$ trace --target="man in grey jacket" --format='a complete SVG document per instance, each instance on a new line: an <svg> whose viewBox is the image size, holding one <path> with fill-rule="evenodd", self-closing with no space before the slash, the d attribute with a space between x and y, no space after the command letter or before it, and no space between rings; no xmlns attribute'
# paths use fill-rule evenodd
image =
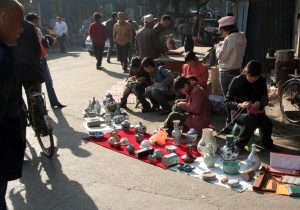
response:
<svg viewBox="0 0 300 210"><path fill-rule="evenodd" d="M152 14L147 14L149 15L144 16L143 21L144 19L144 27L137 32L136 37L137 55L142 59L146 57L155 58L157 57L157 54L153 44L152 43L152 32L154 25L154 18Z"/></svg>
<svg viewBox="0 0 300 210"><path fill-rule="evenodd" d="M174 78L173 74L162 66L158 67L152 58L145 58L142 62L142 66L145 71L149 74L152 85L147 87L145 90L146 95L150 98L154 110L158 110L161 105L162 109L161 115L168 115L171 111L172 108L168 101L174 100L176 94L173 88L173 82Z"/></svg>

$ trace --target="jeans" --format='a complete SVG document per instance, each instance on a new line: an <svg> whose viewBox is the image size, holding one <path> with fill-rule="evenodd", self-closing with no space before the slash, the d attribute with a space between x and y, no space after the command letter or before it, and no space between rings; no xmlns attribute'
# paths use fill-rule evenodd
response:
<svg viewBox="0 0 300 210"><path fill-rule="evenodd" d="M117 56L122 65L122 67L124 71L127 70L128 64L128 58L130 47L130 43L129 43L125 45L124 46L116 44L117 48L117 55L119 56Z"/></svg>
<svg viewBox="0 0 300 210"><path fill-rule="evenodd" d="M95 57L97 61L97 62L96 66L99 67L101 67L102 63L104 48L104 44L100 45L93 45L94 53L95 53Z"/></svg>
<svg viewBox="0 0 300 210"><path fill-rule="evenodd" d="M228 91L229 86L234 77L235 77L241 74L239 69L222 71L222 69L220 69L220 78L221 88L224 96L225 98ZM230 108L227 108L227 115L226 124L228 124L232 121L231 110Z"/></svg>
<svg viewBox="0 0 300 210"><path fill-rule="evenodd" d="M57 98L53 85L52 77L51 76L47 62L47 61L45 58L41 60L41 65L44 76L45 83L48 95L49 100L51 107L58 106L60 106L61 105Z"/></svg>
<svg viewBox="0 0 300 210"><path fill-rule="evenodd" d="M239 135L239 139L237 140L236 145L240 148L244 148L247 144L252 136L254 132L257 128L260 128L263 138L262 142L264 147L267 148L271 148L273 145L273 141L271 138L273 126L272 121L264 114L255 115L242 113L237 117L236 122L237 123L241 125L245 126L245 130Z"/></svg>
<svg viewBox="0 0 300 210"><path fill-rule="evenodd" d="M5 181L0 180L0 210L7 210L7 208L5 198L6 193L7 189L7 185L8 183L9 182Z"/></svg>
<svg viewBox="0 0 300 210"><path fill-rule="evenodd" d="M155 108L159 108L160 106L162 107L164 111L170 111L172 107L171 106L169 103L169 101L174 100L176 96L175 93L173 94L165 90L161 90L156 88L152 88L151 91L145 93L150 97L151 102Z"/></svg>
<svg viewBox="0 0 300 210"><path fill-rule="evenodd" d="M61 54L62 53L66 52L65 41L66 43L66 34L64 34L60 37L58 37L58 42Z"/></svg>
<svg viewBox="0 0 300 210"><path fill-rule="evenodd" d="M140 84L130 87L126 87L126 88L121 99L121 104L125 105L127 104L127 100L130 94L132 93L137 97L138 101L142 104L143 110L146 110L151 108L151 106L149 102L146 99L144 95L145 91L145 88L148 86L145 84Z"/></svg>
<svg viewBox="0 0 300 210"><path fill-rule="evenodd" d="M111 61L110 60L112 53L112 52L114 48L115 43L114 42L113 38L109 38L109 42L110 46L109 44L110 47L108 48L107 57L107 61Z"/></svg>

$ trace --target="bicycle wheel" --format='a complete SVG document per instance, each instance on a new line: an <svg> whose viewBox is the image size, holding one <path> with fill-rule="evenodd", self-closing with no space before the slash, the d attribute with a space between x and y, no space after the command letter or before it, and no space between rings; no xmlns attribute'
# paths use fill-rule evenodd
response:
<svg viewBox="0 0 300 210"><path fill-rule="evenodd" d="M47 135L38 134L36 135L40 146L43 152L46 157L51 158L53 156L55 148L54 146L54 142L53 137L52 130L49 130Z"/></svg>
<svg viewBox="0 0 300 210"><path fill-rule="evenodd" d="M287 120L292 123L299 123L300 121L300 81L295 79L294 79L287 81L283 86L281 90L280 97L280 108L283 115L286 119Z"/></svg>

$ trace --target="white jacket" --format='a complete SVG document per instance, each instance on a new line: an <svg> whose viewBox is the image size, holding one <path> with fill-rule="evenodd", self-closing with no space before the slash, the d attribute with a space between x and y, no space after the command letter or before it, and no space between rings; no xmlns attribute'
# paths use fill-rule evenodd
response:
<svg viewBox="0 0 300 210"><path fill-rule="evenodd" d="M219 65L222 70L231 69L240 69L242 64L247 42L245 35L243 32L234 32L225 38L225 40L216 45L216 55L219 62Z"/></svg>

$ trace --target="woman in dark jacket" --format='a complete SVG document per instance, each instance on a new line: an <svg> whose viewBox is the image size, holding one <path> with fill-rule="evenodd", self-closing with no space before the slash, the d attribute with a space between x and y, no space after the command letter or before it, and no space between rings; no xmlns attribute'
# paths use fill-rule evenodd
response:
<svg viewBox="0 0 300 210"><path fill-rule="evenodd" d="M272 123L270 119L266 116L264 108L268 103L268 99L267 88L265 79L261 77L261 64L257 61L250 61L247 66L243 74L234 78L231 83L228 91L226 96L225 103L226 107L229 108L235 112L234 116L241 112L241 114L237 117L236 122L245 126L245 130L240 134L239 138L236 143L240 150L243 151L245 146L248 142L256 129L260 128L263 135L263 145L265 148L269 148L273 147L273 140L271 139L272 131Z"/></svg>

